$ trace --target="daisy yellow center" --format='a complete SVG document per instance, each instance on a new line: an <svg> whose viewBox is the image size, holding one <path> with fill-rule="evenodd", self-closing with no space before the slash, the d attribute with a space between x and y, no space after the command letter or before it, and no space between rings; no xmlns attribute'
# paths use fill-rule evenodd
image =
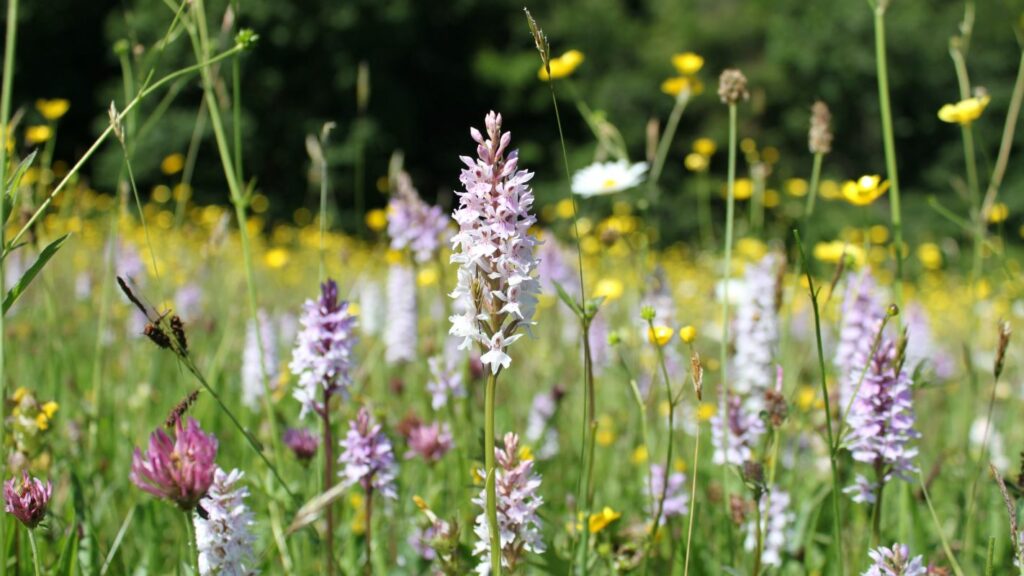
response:
<svg viewBox="0 0 1024 576"><path fill-rule="evenodd" d="M613 178L608 178L606 179L605 179L602 185L604 189L610 189L616 187L617 183L617 181Z"/></svg>

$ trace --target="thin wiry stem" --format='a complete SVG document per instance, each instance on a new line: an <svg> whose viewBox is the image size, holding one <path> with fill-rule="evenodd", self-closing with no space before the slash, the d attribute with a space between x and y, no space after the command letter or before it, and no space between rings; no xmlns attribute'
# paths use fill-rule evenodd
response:
<svg viewBox="0 0 1024 576"><path fill-rule="evenodd" d="M257 346L260 357L261 381L263 385L263 405L271 439L271 444L276 460L281 461L281 451L276 419L271 403L271 391L266 367L258 309L258 303L250 242L246 209L248 200L243 192L237 170L233 162L214 89L212 74L208 67L202 67L200 72L205 100L233 206L234 205L245 271L250 315L256 327L255 333ZM210 48L203 0L195 0L194 14L196 19L194 31L190 29L197 60L202 61L210 54Z"/></svg>
<svg viewBox="0 0 1024 576"><path fill-rule="evenodd" d="M994 204L1007 168L1011 149L1013 144L1016 126L1024 95L1024 51L1022 51L1017 74L1005 122L996 164L989 182L982 208L982 226L987 225L989 214Z"/></svg>
<svg viewBox="0 0 1024 576"><path fill-rule="evenodd" d="M0 93L0 134L6 139L8 133L16 44L18 10L19 0L8 0L7 19L4 54L4 63ZM8 160L6 142L0 142L0 246L3 250L3 254L0 258L0 297L6 296L4 260L7 253L4 224L8 216L4 212L6 199L7 165ZM4 314L0 313L0 399L6 399L5 346ZM6 552L8 550L6 528L7 522L0 522L0 548L3 552L0 562L0 576L5 576L7 571ZM6 423L0 418L0 445L6 445ZM0 476L7 478L6 459L0 459Z"/></svg>
<svg viewBox="0 0 1024 576"><path fill-rule="evenodd" d="M818 192L820 175L823 157L822 153L816 153L814 157L811 176L808 193L808 198L805 213L805 217L809 217L813 215Z"/></svg>
<svg viewBox="0 0 1024 576"><path fill-rule="evenodd" d="M833 545L835 549L835 560L840 576L844 574L842 547L840 506L839 501L840 495L839 478L837 460L837 443L833 436L833 430L823 348L821 335L820 314L818 303L818 293L814 287L813 278L807 265L806 258L801 238L798 230L794 230L794 236L799 249L801 265L805 272L814 315L816 343L819 363L820 383L824 404L832 481L833 533Z"/></svg>
<svg viewBox="0 0 1024 576"><path fill-rule="evenodd" d="M894 245L894 256L896 260L896 275L894 286L897 306L903 309L903 238L898 171L889 90L888 74L886 57L885 16L887 2L878 2L874 9L875 49L879 99L887 176L890 183L890 208Z"/></svg>
<svg viewBox="0 0 1024 576"><path fill-rule="evenodd" d="M736 145L737 135L737 106L732 102L729 106L729 134L726 226L722 270L723 286L722 309L722 335L720 345L720 361L721 381L720 389L721 405L726 405L730 387L728 377L729 308L729 299L735 204ZM729 468L723 465L723 501L727 518L731 515L730 507ZM730 434L724 434L724 451L728 452Z"/></svg>

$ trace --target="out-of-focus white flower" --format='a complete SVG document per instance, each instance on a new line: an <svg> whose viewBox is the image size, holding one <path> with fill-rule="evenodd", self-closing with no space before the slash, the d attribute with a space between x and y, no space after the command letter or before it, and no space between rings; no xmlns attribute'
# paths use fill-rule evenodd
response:
<svg viewBox="0 0 1024 576"><path fill-rule="evenodd" d="M644 181L648 166L646 162L633 163L623 160L611 162L596 162L578 171L573 175L571 188L573 193L586 197L610 194L635 187Z"/></svg>

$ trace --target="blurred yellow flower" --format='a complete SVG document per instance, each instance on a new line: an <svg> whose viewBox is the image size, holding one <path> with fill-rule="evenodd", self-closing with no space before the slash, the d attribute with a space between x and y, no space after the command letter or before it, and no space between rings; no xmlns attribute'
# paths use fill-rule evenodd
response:
<svg viewBox="0 0 1024 576"><path fill-rule="evenodd" d="M530 446L524 445L520 447L518 452L518 456L521 461L530 461L534 460L534 455Z"/></svg>
<svg viewBox="0 0 1024 576"><path fill-rule="evenodd" d="M864 175L856 181L848 181L843 184L842 191L843 197L851 204L858 206L864 206L872 203L884 194L889 189L889 181L883 181L879 175Z"/></svg>
<svg viewBox="0 0 1024 576"><path fill-rule="evenodd" d="M697 331L695 327L691 325L687 325L679 329L679 337L684 343L690 344L694 342L697 336Z"/></svg>
<svg viewBox="0 0 1024 576"><path fill-rule="evenodd" d="M805 412L811 409L814 405L817 393L816 389L813 386L803 385L799 387L797 394L796 403L799 409Z"/></svg>
<svg viewBox="0 0 1024 576"><path fill-rule="evenodd" d="M703 91L703 84L695 78L685 77L680 76L669 78L663 81L661 85L661 91L666 94L672 96L678 96L681 92L686 91L693 95L700 95Z"/></svg>
<svg viewBox="0 0 1024 576"><path fill-rule="evenodd" d="M692 145L693 151L704 156L709 157L715 153L716 149L716 145L714 141L709 138L703 137L695 140Z"/></svg>
<svg viewBox="0 0 1024 576"><path fill-rule="evenodd" d="M183 183L178 183L172 190L172 196L176 202L187 202L191 197L192 193L192 189L190 185Z"/></svg>
<svg viewBox="0 0 1024 576"><path fill-rule="evenodd" d="M706 402L702 402L698 407L697 417L699 421L704 422L709 421L716 413L716 408L714 404Z"/></svg>
<svg viewBox="0 0 1024 576"><path fill-rule="evenodd" d="M979 97L974 97L963 100L954 104L946 104L942 106L938 112L939 119L944 122L966 125L978 119L984 111L990 101L990 97L986 95Z"/></svg>
<svg viewBox="0 0 1024 576"><path fill-rule="evenodd" d="M615 442L616 436L614 431L605 429L606 430L599 430L596 436L596 441L600 446L605 447L609 446Z"/></svg>
<svg viewBox="0 0 1024 576"><path fill-rule="evenodd" d="M765 190L763 203L766 208L773 208L778 206L780 202L780 196L777 190L770 188Z"/></svg>
<svg viewBox="0 0 1024 576"><path fill-rule="evenodd" d="M607 300L614 300L622 296L624 289L622 281L616 278L609 277L600 279L597 284L594 293L594 298L599 298L603 297Z"/></svg>
<svg viewBox="0 0 1024 576"><path fill-rule="evenodd" d="M841 188L837 182L833 180L823 180L819 186L818 193L823 199L832 200L837 199L842 197Z"/></svg>
<svg viewBox="0 0 1024 576"><path fill-rule="evenodd" d="M155 202L160 203L164 203L171 199L171 190L168 186L164 185L158 185L153 188L151 195L151 199Z"/></svg>
<svg viewBox="0 0 1024 576"><path fill-rule="evenodd" d="M753 193L753 183L751 179L747 178L740 178L735 180L734 189L734 196L735 200L745 200L750 198ZM726 186L723 189L723 195L727 195L728 190Z"/></svg>
<svg viewBox="0 0 1024 576"><path fill-rule="evenodd" d="M27 127L25 131L25 141L31 145L40 144L50 140L53 131L48 125L36 125Z"/></svg>
<svg viewBox="0 0 1024 576"><path fill-rule="evenodd" d="M50 401L43 404L40 408L43 414L48 418L52 418L59 408L59 404L53 401Z"/></svg>
<svg viewBox="0 0 1024 576"><path fill-rule="evenodd" d="M642 464L648 461L649 454L648 449L642 445L635 448L632 454L631 460L635 464Z"/></svg>
<svg viewBox="0 0 1024 576"><path fill-rule="evenodd" d="M434 284L438 281L439 275L438 271L434 268L424 268L419 271L417 275L417 285L421 287L429 286Z"/></svg>
<svg viewBox="0 0 1024 576"><path fill-rule="evenodd" d="M759 239L750 237L744 237L736 240L736 253L751 260L759 260L767 253L768 249L767 245Z"/></svg>
<svg viewBox="0 0 1024 576"><path fill-rule="evenodd" d="M260 214L266 212L269 208L270 204L269 199L265 194L255 194L252 199L250 205L254 213Z"/></svg>
<svg viewBox="0 0 1024 576"><path fill-rule="evenodd" d="M684 160L684 164L687 170L694 172L703 172L708 168L709 162L708 157L698 153L694 152L693 153L687 154Z"/></svg>
<svg viewBox="0 0 1024 576"><path fill-rule="evenodd" d="M777 147L771 146L766 146L761 152L761 158L765 163L770 164L776 164L780 157L780 153Z"/></svg>
<svg viewBox="0 0 1024 576"><path fill-rule="evenodd" d="M883 225L874 225L869 230L869 237L872 243L877 244L886 244L889 238L889 229Z"/></svg>
<svg viewBox="0 0 1024 576"><path fill-rule="evenodd" d="M52 121L59 119L68 111L70 104L68 100L64 99L37 99L35 105L36 108L45 120Z"/></svg>
<svg viewBox="0 0 1024 576"><path fill-rule="evenodd" d="M648 329L648 338L649 342L658 346L663 347L671 340L675 333L673 328L666 326L655 326Z"/></svg>
<svg viewBox="0 0 1024 576"><path fill-rule="evenodd" d="M815 259L823 262L832 263L838 263L845 254L846 259L851 259L858 265L862 265L866 259L866 254L863 248L857 245L847 243L839 240L828 242L820 242L815 245L813 253Z"/></svg>
<svg viewBox="0 0 1024 576"><path fill-rule="evenodd" d="M798 197L803 197L808 193L809 187L808 183L805 179L799 178L791 178L786 180L785 185L786 193L791 196Z"/></svg>
<svg viewBox="0 0 1024 576"><path fill-rule="evenodd" d="M183 154L179 153L173 153L163 158L160 165L161 172L166 175L171 175L176 174L182 170L184 166L185 158Z"/></svg>
<svg viewBox="0 0 1024 576"><path fill-rule="evenodd" d="M918 259L925 268L929 270L936 270L942 267L942 253L940 247L934 243L926 242L919 245L916 251L916 255Z"/></svg>
<svg viewBox="0 0 1024 576"><path fill-rule="evenodd" d="M374 209L367 212L365 216L365 223L370 230L377 232L382 231L387 225L387 219L386 212L382 209Z"/></svg>
<svg viewBox="0 0 1024 576"><path fill-rule="evenodd" d="M995 224L1003 222L1009 217L1009 207L1004 203L1000 202L993 205L988 215L988 222Z"/></svg>
<svg viewBox="0 0 1024 576"><path fill-rule="evenodd" d="M277 247L267 251L264 257L264 261L267 266L272 269L277 269L281 268L287 264L290 258L289 251L283 248Z"/></svg>
<svg viewBox="0 0 1024 576"><path fill-rule="evenodd" d="M570 76L585 59L584 54L577 50L573 49L568 51L559 57L553 58L549 60L550 70L550 79L548 74L548 70L543 66L538 70L538 78L544 81L563 78Z"/></svg>
<svg viewBox="0 0 1024 576"><path fill-rule="evenodd" d="M673 55L671 60L673 65L679 74L685 76L695 75L703 67L704 61L703 57L693 52L685 52Z"/></svg>
<svg viewBox="0 0 1024 576"><path fill-rule="evenodd" d="M589 519L589 529L590 533L595 534L606 528L610 524L621 517L621 513L615 511L609 507L605 506L601 512L591 515Z"/></svg>
<svg viewBox="0 0 1024 576"><path fill-rule="evenodd" d="M746 155L755 154L757 151L757 144L754 138L746 137L741 140L739 146L741 151Z"/></svg>
<svg viewBox="0 0 1024 576"><path fill-rule="evenodd" d="M573 217L574 213L574 204L572 199L561 199L556 206L556 213L559 218L564 219L569 219Z"/></svg>

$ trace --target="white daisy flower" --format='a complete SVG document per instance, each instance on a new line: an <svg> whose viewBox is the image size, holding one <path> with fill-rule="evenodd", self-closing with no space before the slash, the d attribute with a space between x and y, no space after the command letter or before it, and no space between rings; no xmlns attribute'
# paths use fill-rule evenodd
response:
<svg viewBox="0 0 1024 576"><path fill-rule="evenodd" d="M624 160L612 162L596 162L578 171L573 175L572 192L586 197L610 194L632 188L643 182L648 166L646 162L630 163Z"/></svg>

